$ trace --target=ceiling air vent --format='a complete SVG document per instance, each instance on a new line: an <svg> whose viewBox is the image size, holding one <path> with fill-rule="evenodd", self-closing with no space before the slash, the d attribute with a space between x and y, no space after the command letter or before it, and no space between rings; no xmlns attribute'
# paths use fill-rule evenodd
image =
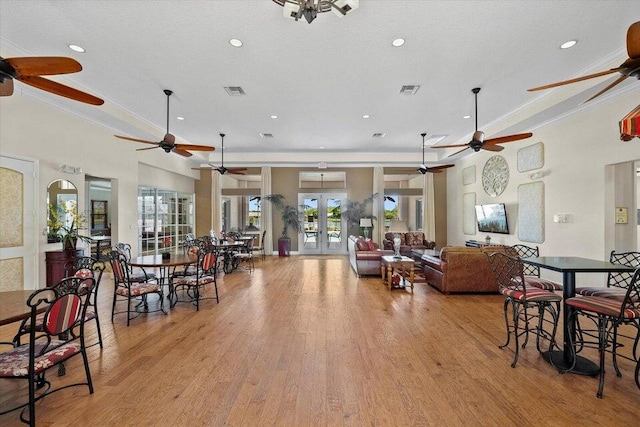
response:
<svg viewBox="0 0 640 427"><path fill-rule="evenodd" d="M273 138L273 134L269 133L260 133L260 136L263 138Z"/></svg>
<svg viewBox="0 0 640 427"><path fill-rule="evenodd" d="M231 96L241 96L246 95L245 91L239 86L226 86L228 87L224 87L225 91Z"/></svg>
<svg viewBox="0 0 640 427"><path fill-rule="evenodd" d="M420 87L419 85L403 85L400 90L400 94L407 95L411 95L416 94Z"/></svg>
<svg viewBox="0 0 640 427"><path fill-rule="evenodd" d="M383 133L375 133L371 136L374 138L382 138L387 134Z"/></svg>

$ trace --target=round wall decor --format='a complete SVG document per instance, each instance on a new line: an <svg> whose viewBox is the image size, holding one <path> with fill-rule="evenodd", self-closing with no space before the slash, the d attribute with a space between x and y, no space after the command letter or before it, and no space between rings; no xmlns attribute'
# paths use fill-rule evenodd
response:
<svg viewBox="0 0 640 427"><path fill-rule="evenodd" d="M497 155L488 159L483 169L482 176L482 184L485 191L490 197L496 197L503 193L508 183L509 177L509 167L504 157Z"/></svg>

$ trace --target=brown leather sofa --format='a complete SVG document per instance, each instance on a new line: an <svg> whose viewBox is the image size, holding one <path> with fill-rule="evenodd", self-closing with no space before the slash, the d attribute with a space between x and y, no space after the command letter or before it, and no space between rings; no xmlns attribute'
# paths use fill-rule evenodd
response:
<svg viewBox="0 0 640 427"><path fill-rule="evenodd" d="M386 232L383 242L383 248L387 250L394 250L394 245L393 240L396 234L400 236L401 239L400 254L404 256L411 257L411 249L435 249L435 242L426 240L423 232L419 231L411 231L409 232Z"/></svg>
<svg viewBox="0 0 640 427"><path fill-rule="evenodd" d="M440 258L424 254L421 258L422 266L426 280L430 285L438 289L445 294L460 292L498 292L498 287L486 253L505 252L505 246L495 246L487 246L479 248L451 246L444 247L440 252Z"/></svg>
<svg viewBox="0 0 640 427"><path fill-rule="evenodd" d="M348 239L348 250L350 262L353 269L358 276L365 275L381 275L381 257L384 255L393 255L393 251L379 249L377 244L370 240L366 240L363 238L350 235Z"/></svg>

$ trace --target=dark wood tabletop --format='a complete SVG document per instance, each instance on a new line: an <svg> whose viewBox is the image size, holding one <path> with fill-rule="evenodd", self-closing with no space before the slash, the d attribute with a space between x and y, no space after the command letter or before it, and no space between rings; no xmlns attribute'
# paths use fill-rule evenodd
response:
<svg viewBox="0 0 640 427"><path fill-rule="evenodd" d="M197 257L185 254L171 254L170 258L163 260L162 255L146 255L132 258L129 264L136 267L171 267L191 264L197 262Z"/></svg>
<svg viewBox="0 0 640 427"><path fill-rule="evenodd" d="M32 309L26 303L29 297L36 290L19 290L17 291L8 291L0 292L0 325L4 325L19 321L29 317Z"/></svg>

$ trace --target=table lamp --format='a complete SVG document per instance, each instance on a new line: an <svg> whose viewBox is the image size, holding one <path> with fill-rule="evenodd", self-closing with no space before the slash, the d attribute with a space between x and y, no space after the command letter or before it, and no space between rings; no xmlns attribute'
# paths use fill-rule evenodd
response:
<svg viewBox="0 0 640 427"><path fill-rule="evenodd" d="M370 227L372 227L372 222L371 218L361 218L360 221L360 227L364 228L363 229L364 235L367 240L369 237L368 232Z"/></svg>

